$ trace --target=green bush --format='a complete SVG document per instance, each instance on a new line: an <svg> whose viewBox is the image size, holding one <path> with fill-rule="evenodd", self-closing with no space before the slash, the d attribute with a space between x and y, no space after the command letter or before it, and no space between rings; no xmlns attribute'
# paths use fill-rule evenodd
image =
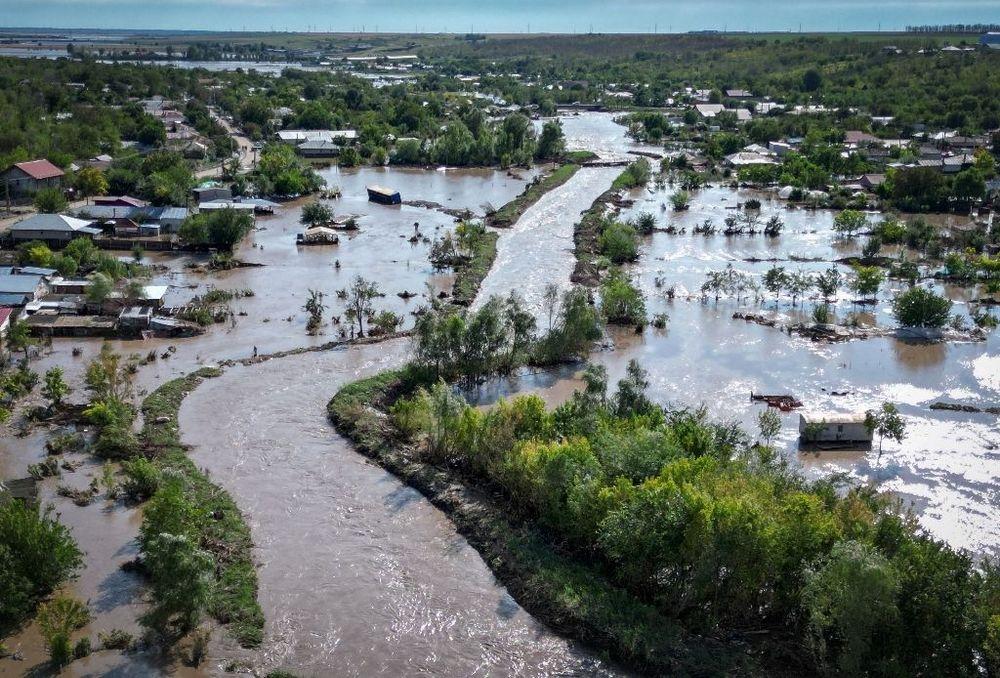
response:
<svg viewBox="0 0 1000 678"><path fill-rule="evenodd" d="M639 255L638 250L638 241L636 231L632 226L618 222L612 222L605 225L599 239L600 252L609 258L613 264L619 265L637 260Z"/></svg>
<svg viewBox="0 0 1000 678"><path fill-rule="evenodd" d="M40 512L37 507L28 507L19 501L7 500L0 495L0 635L5 636L17 627L32 611L38 600L47 595L83 565L82 555L68 529L53 518L49 510Z"/></svg>
<svg viewBox="0 0 1000 678"><path fill-rule="evenodd" d="M601 311L606 321L612 324L629 325L645 325L647 321L645 302L642 292L636 287L625 273L619 270L614 270L603 281L600 289Z"/></svg>
<svg viewBox="0 0 1000 678"><path fill-rule="evenodd" d="M159 470L154 464L144 457L139 456L133 459L124 461L121 468L125 479L121 482L121 490L130 498L136 500L145 500L153 496L159 486L161 475Z"/></svg>
<svg viewBox="0 0 1000 678"><path fill-rule="evenodd" d="M892 302L892 312L897 321L904 327L937 328L943 327L949 322L952 304L949 300L922 287L915 286L897 295Z"/></svg>

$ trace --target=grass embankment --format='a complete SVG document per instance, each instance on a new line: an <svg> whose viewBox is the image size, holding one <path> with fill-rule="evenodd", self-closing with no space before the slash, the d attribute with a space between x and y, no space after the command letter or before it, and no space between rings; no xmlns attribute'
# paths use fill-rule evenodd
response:
<svg viewBox="0 0 1000 678"><path fill-rule="evenodd" d="M753 671L751 661L733 646L687 634L675 621L611 583L603 571L587 559L560 551L560 540L531 524L511 520L521 512L506 504L499 494L486 487L478 488L455 471L423 462L398 442L396 431L385 412L394 401L411 393L421 384L414 372L405 368L387 372L344 386L328 404L328 413L338 432L351 440L359 451L425 495L434 505L443 510L521 605L561 633L580 640L636 668L656 674L687 675L739 675Z"/></svg>
<svg viewBox="0 0 1000 678"><path fill-rule="evenodd" d="M244 647L256 647L262 640L264 617L257 599L258 581L252 558L252 542L250 530L239 509L228 493L213 483L189 458L179 436L178 413L184 398L204 379L219 376L222 371L214 368L203 368L183 377L165 383L146 398L141 407L144 418L142 439L146 453L160 469L168 469L184 478L186 499L199 510L194 517L201 547L213 557L215 580L208 610L219 622L227 626L234 638Z"/></svg>
<svg viewBox="0 0 1000 678"><path fill-rule="evenodd" d="M600 270L596 262L601 255L599 240L607 204L613 200L619 190L614 187L601 194L583 214L580 221L574 226L574 249L576 261L571 278L572 283L593 287L600 283Z"/></svg>
<svg viewBox="0 0 1000 678"><path fill-rule="evenodd" d="M471 304L476 295L483 280L489 272L496 257L499 234L491 231L485 231L477 236L471 248L471 257L466 261L455 267L455 278L452 291L452 303L459 306L467 306Z"/></svg>
<svg viewBox="0 0 1000 678"><path fill-rule="evenodd" d="M566 182L580 169L580 165L575 162L570 162L562 165L536 182L529 184L520 195L486 218L487 225L499 228L507 228L513 225L527 209L538 201L542 196Z"/></svg>

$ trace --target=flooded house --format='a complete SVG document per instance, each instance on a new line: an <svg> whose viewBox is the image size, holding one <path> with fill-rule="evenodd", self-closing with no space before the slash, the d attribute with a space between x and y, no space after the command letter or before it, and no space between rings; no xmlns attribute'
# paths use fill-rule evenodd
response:
<svg viewBox="0 0 1000 678"><path fill-rule="evenodd" d="M368 195L369 201L389 205L401 204L401 196L399 192L392 189L377 185L366 186Z"/></svg>
<svg viewBox="0 0 1000 678"><path fill-rule="evenodd" d="M57 214L36 214L14 224L10 230L10 236L15 243L38 240L54 246L64 246L74 239L82 237L92 238L101 233L101 229L96 227L93 221Z"/></svg>
<svg viewBox="0 0 1000 678"><path fill-rule="evenodd" d="M872 432L866 425L866 415L861 413L808 412L800 414L799 424L800 443L820 447L867 447L871 445L872 439Z"/></svg>

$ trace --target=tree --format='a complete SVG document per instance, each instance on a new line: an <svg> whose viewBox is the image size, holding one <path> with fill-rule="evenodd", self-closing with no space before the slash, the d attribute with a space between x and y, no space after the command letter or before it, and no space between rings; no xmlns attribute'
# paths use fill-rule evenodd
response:
<svg viewBox="0 0 1000 678"><path fill-rule="evenodd" d="M333 211L328 205L318 202L312 202L303 206L300 219L300 223L309 226L313 226L325 224L331 222L334 217Z"/></svg>
<svg viewBox="0 0 1000 678"><path fill-rule="evenodd" d="M788 278L784 268L775 265L764 274L763 281L764 287L775 296L775 300L776 304L781 291L787 286Z"/></svg>
<svg viewBox="0 0 1000 678"><path fill-rule="evenodd" d="M53 518L49 509L40 511L38 507L16 501L0 501L0 635L7 636L30 614L38 600L47 595L82 565L83 557L68 528Z"/></svg>
<svg viewBox="0 0 1000 678"><path fill-rule="evenodd" d="M895 296L892 302L892 312L897 321L904 327L939 328L944 326L949 322L952 303L951 301L923 287L915 286Z"/></svg>
<svg viewBox="0 0 1000 678"><path fill-rule="evenodd" d="M836 295L842 283L842 275L836 264L831 264L830 268L814 277L814 282L817 290L825 301L828 301Z"/></svg>
<svg viewBox="0 0 1000 678"><path fill-rule="evenodd" d="M605 224L599 239L600 252L609 258L616 265L635 261L638 257L638 241L636 232L632 226L615 221Z"/></svg>
<svg viewBox="0 0 1000 678"><path fill-rule="evenodd" d="M868 223L867 217L863 212L856 210L849 209L839 212L835 218L833 227L835 231L849 238L853 238L858 232L866 227Z"/></svg>
<svg viewBox="0 0 1000 678"><path fill-rule="evenodd" d="M538 143L535 155L537 160L556 160L562 157L565 153L565 139L560 121L556 119L545 122Z"/></svg>
<svg viewBox="0 0 1000 678"><path fill-rule="evenodd" d="M798 271L788 275L787 282L787 287L792 297L793 306L795 305L799 297L805 294L809 289L813 287L813 279L811 275L802 271Z"/></svg>
<svg viewBox="0 0 1000 678"><path fill-rule="evenodd" d="M109 187L108 182L103 173L100 169L93 167L84 167L77 172L75 181L76 187L80 194L89 199L90 196L103 195L107 193Z"/></svg>
<svg viewBox="0 0 1000 678"><path fill-rule="evenodd" d="M766 445L770 448L772 439L781 431L781 417L771 407L767 407L766 409L759 413L757 418L759 431Z"/></svg>
<svg viewBox="0 0 1000 678"><path fill-rule="evenodd" d="M57 188L43 188L36 193L33 200L36 210L41 213L48 213L52 214L62 212L67 208L68 204L66 199L61 190Z"/></svg>
<svg viewBox="0 0 1000 678"><path fill-rule="evenodd" d="M865 425L869 432L879 435L878 457L881 458L883 440L886 436L900 444L906 435L906 424L895 405L887 402L883 404L879 410L867 410L865 420Z"/></svg>
<svg viewBox="0 0 1000 678"><path fill-rule="evenodd" d="M101 273L95 273L90 278L91 283L87 289L87 298L89 302L100 304L106 300L114 288L114 284L108 275Z"/></svg>
<svg viewBox="0 0 1000 678"><path fill-rule="evenodd" d="M602 283L600 291L601 303L601 310L607 322L614 324L631 325L641 326L646 324L646 310L644 296L623 271L616 269L609 274Z"/></svg>
<svg viewBox="0 0 1000 678"><path fill-rule="evenodd" d="M316 330L322 324L322 316L326 308L323 302L324 294L318 290L308 289L309 296L304 306L304 310L309 314L309 319L307 325L307 329L311 332Z"/></svg>
<svg viewBox="0 0 1000 678"><path fill-rule="evenodd" d="M854 266L854 276L851 283L852 288L862 301L876 299L879 288L884 280L884 273L878 266Z"/></svg>
<svg viewBox="0 0 1000 678"><path fill-rule="evenodd" d="M29 350L33 343L28 324L23 320L19 319L10 325L7 331L6 342L7 349L12 353L23 350L26 361L30 356Z"/></svg>
<svg viewBox="0 0 1000 678"><path fill-rule="evenodd" d="M814 69L809 69L803 74L802 83L802 89L806 92L813 92L819 89L822 84L822 76L818 70Z"/></svg>
<svg viewBox="0 0 1000 678"><path fill-rule="evenodd" d="M877 650L875 638L897 622L898 612L896 600L900 585L898 576L890 563L873 546L854 541L836 543L828 557L819 569L807 571L802 596L808 622L808 642L821 664L835 664L837 673L845 675L862 675L883 658Z"/></svg>
<svg viewBox="0 0 1000 678"><path fill-rule="evenodd" d="M253 230L254 224L253 216L243 211L228 208L197 214L187 218L182 224L179 230L179 236L184 242L194 245L205 245L217 248L224 251L231 252L236 245Z"/></svg>
<svg viewBox="0 0 1000 678"><path fill-rule="evenodd" d="M41 392L42 396L49 400L52 407L56 407L60 405L65 397L70 393L70 388L63 378L63 369L55 366L46 371L44 378L44 382Z"/></svg>
<svg viewBox="0 0 1000 678"><path fill-rule="evenodd" d="M347 307L345 314L349 321L358 323L358 337L364 337L364 320L373 313L373 300L381 294L378 284L373 281L369 281L358 275L346 291Z"/></svg>

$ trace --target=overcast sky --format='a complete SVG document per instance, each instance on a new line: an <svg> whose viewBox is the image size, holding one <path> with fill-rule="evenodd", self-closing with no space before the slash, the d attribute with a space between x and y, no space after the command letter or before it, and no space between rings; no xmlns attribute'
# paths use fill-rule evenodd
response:
<svg viewBox="0 0 1000 678"><path fill-rule="evenodd" d="M476 0L33 0L0 0L0 25L26 27L143 28L231 30L266 30L470 32L587 32L663 32L707 29L730 30L893 30L909 25L954 23L1000 23L1000 0L694 0L493 0L489 3Z"/></svg>

